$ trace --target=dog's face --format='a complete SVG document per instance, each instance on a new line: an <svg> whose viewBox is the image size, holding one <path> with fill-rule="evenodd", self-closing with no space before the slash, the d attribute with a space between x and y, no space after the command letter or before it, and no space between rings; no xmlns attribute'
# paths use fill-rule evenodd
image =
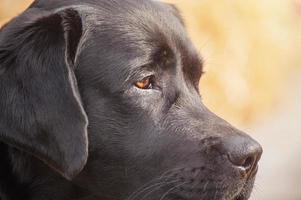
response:
<svg viewBox="0 0 301 200"><path fill-rule="evenodd" d="M80 4L69 5L68 1L51 3L40 1L33 4L31 10L6 26L0 36L0 42L4 44L4 39L19 36L22 44L27 49L16 53L13 47L15 41L9 40L0 48L1 72L0 76L2 96L10 90L19 95L18 91L23 89L21 97L9 97L0 106L5 111L0 126L7 131L13 129L11 134L1 133L2 140L35 156L69 179L74 178L72 182L88 189L101 199L115 200L165 200L170 199L197 200L201 199L232 200L248 199L252 189L258 162L262 151L260 145L246 135L212 113L202 104L199 92L199 80L202 74L202 60L187 36L182 20L177 10L173 6L158 2L133 0L121 1L93 1ZM21 123L20 127L11 128L10 122L19 117L32 119L33 121ZM16 30L11 29L25 19L31 22ZM15 117L9 112L20 109L27 113L17 113ZM10 103L14 103L22 101L12 109L6 108ZM36 56L35 48L42 50ZM50 9L43 12L37 8ZM37 132L26 133L33 129Z"/></svg>

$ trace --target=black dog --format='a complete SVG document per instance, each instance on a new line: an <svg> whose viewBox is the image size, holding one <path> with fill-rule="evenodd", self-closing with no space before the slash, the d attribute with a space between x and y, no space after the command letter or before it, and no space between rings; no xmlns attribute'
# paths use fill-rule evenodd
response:
<svg viewBox="0 0 301 200"><path fill-rule="evenodd" d="M68 200L72 199L125 200L241 200L249 199L262 150L259 144L212 113L202 104L199 94L198 82L202 73L202 62L186 34L182 19L176 8L171 5L149 0L37 0L27 10L2 28L0 34L0 178L0 200Z"/></svg>

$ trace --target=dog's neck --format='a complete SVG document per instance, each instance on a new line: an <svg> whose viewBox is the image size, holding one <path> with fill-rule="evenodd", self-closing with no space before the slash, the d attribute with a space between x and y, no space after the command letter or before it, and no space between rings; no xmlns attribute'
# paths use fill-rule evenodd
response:
<svg viewBox="0 0 301 200"><path fill-rule="evenodd" d="M10 157L9 154L9 147L6 145L0 142L0 164L1 162L0 169L0 199L3 200L9 200L26 199L27 196L25 188L19 181L17 176L16 175L13 171L14 166L11 163Z"/></svg>
<svg viewBox="0 0 301 200"><path fill-rule="evenodd" d="M25 153L10 147L5 144L0 142L0 200L42 200L54 199L59 200L73 200L77 199L79 200L90 195L88 192L74 185L58 175L37 159ZM44 196L47 192L48 196Z"/></svg>

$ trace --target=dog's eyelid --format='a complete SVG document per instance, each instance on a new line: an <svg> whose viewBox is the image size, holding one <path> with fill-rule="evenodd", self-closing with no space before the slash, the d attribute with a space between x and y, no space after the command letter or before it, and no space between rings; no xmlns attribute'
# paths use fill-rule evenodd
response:
<svg viewBox="0 0 301 200"><path fill-rule="evenodd" d="M150 63L137 67L135 67L135 69L131 72L130 73L128 79L129 80L141 80L146 77L151 76L155 74L154 64Z"/></svg>

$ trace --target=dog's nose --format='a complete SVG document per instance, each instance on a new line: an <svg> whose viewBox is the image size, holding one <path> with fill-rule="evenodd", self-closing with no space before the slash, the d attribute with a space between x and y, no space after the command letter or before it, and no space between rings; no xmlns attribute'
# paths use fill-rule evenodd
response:
<svg viewBox="0 0 301 200"><path fill-rule="evenodd" d="M229 161L235 166L239 167L247 172L248 174L254 170L256 170L257 165L263 151L261 145L254 140L248 136L234 136L226 139L228 140L226 141L224 146L228 156Z"/></svg>

